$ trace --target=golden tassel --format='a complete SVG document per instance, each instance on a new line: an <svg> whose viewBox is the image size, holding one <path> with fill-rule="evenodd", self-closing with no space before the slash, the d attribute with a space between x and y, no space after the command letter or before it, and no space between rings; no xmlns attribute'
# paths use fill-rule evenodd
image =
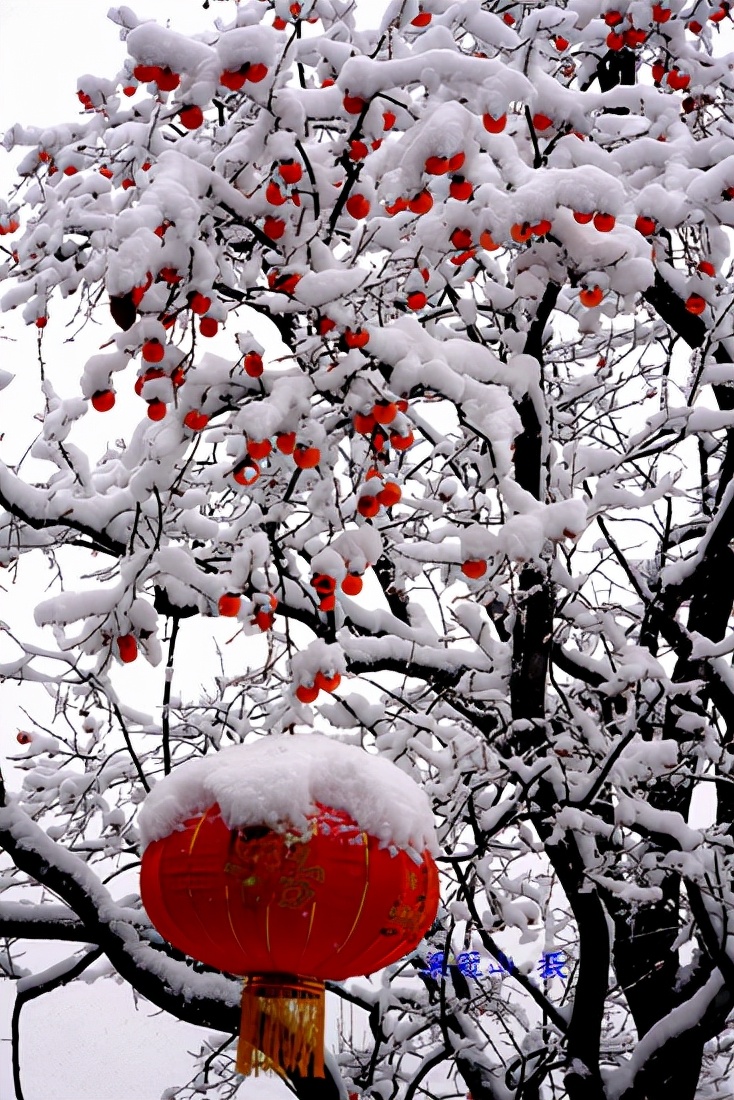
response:
<svg viewBox="0 0 734 1100"><path fill-rule="evenodd" d="M271 1070L284 1077L296 1070L301 1076L324 1077L324 1046L325 996L324 983L318 980L290 975L268 974L246 976L243 990L241 1026L237 1051L236 1070L243 1075L258 1074L260 1070Z"/></svg>

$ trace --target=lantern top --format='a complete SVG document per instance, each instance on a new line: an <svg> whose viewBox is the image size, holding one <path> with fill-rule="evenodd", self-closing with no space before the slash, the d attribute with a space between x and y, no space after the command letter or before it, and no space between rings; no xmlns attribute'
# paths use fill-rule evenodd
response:
<svg viewBox="0 0 734 1100"><path fill-rule="evenodd" d="M436 855L438 847L430 804L423 790L390 760L319 734L312 733L293 735L271 735L251 743L229 747L208 756L187 761L157 783L146 798L138 820L143 847L170 834L189 819L207 810L215 802L219 804L224 822L231 829L261 824L280 832L292 829L305 831L318 803L347 812L364 831L378 839L381 845L408 852L418 860L425 850Z"/></svg>

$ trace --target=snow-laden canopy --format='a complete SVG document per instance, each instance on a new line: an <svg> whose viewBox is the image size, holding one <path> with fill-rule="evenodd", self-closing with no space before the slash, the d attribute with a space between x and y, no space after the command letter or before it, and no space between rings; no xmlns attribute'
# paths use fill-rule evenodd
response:
<svg viewBox="0 0 734 1100"><path fill-rule="evenodd" d="M147 797L139 817L140 833L143 846L168 835L190 818L218 802L225 822L230 829L263 824L277 830L305 829L318 803L346 811L363 830L380 840L383 845L415 853L438 851L431 807L425 792L391 761L316 733L301 735L272 737L256 742L229 747L213 755L186 762L158 783Z"/></svg>
<svg viewBox="0 0 734 1100"><path fill-rule="evenodd" d="M21 978L18 1003L82 973L98 948L121 979L162 1010L221 1034L235 1031L237 992L156 940L131 885L140 845L217 802L230 823L302 824L318 800L343 808L386 845L434 848L423 788L438 823L444 908L420 949L393 969L334 991L362 1015L331 1067L321 1098L525 1100L732 1100L734 987L734 59L730 0L382 0L245 0L217 5L191 38L117 6L118 61L79 77L72 121L50 127L13 125L2 140L6 151L22 150L18 184L0 210L0 337L11 412L0 429L0 675L6 723L22 691L21 754L2 766L9 799L0 821L0 977ZM198 1074L175 1100L232 1100L231 1055L204 1042ZM28 937L74 937L94 950L28 982ZM315 1100L310 1084L290 1082L301 1100Z"/></svg>

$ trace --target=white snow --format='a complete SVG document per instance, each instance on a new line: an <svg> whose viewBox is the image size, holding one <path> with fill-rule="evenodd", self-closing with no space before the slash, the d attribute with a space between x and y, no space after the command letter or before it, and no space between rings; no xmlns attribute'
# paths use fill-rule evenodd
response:
<svg viewBox="0 0 734 1100"><path fill-rule="evenodd" d="M416 858L426 849L435 855L438 849L429 799L410 777L386 759L317 733L265 737L260 741L229 747L215 754L183 764L156 785L144 801L138 822L143 846L168 835L187 820L218 802L227 827L235 828L258 824L282 831L290 827L304 830L317 802L346 811L362 829L379 839L382 845L410 852Z"/></svg>

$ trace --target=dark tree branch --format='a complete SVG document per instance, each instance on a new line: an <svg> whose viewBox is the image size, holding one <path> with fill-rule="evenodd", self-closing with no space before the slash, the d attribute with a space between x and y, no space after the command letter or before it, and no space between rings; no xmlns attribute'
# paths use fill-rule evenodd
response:
<svg viewBox="0 0 734 1100"><path fill-rule="evenodd" d="M30 1001L67 984L78 977L104 953L100 947L89 948L77 960L69 960L69 966L60 973L54 967L46 979L30 985L24 983L17 991L11 1021L12 1065L13 1078L16 1100L24 1100L21 1081L20 1046L20 1019L22 1008Z"/></svg>
<svg viewBox="0 0 734 1100"><path fill-rule="evenodd" d="M0 505L12 516L36 531L64 529L77 531L88 538L92 547L99 552L108 554L121 559L125 553L125 545L117 542L104 532L96 530L66 514L61 516L47 515L42 517L30 515L18 500L13 500L7 492L0 488ZM45 497L42 506L45 513L51 511ZM30 487L24 485L24 493L28 493Z"/></svg>
<svg viewBox="0 0 734 1100"><path fill-rule="evenodd" d="M92 943L94 942L83 923L72 918L65 920L36 920L12 919L4 918L0 911L0 938L23 939L81 942Z"/></svg>

